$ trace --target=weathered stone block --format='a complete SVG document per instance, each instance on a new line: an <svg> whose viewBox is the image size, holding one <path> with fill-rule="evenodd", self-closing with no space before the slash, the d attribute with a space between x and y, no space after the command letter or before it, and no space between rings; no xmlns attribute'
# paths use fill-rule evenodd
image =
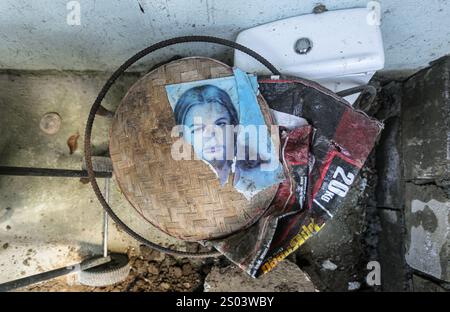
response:
<svg viewBox="0 0 450 312"><path fill-rule="evenodd" d="M261 276L257 279L251 277L239 268L233 265L224 268L214 267L206 278L204 286L206 292L314 292L315 288L308 276L295 264L286 260L279 263L275 269L268 273Z"/></svg>
<svg viewBox="0 0 450 312"><path fill-rule="evenodd" d="M441 280L450 281L450 268L449 263L450 249L450 202L444 190L434 185L417 185L407 182L405 194L406 203L405 212L405 217L407 234L406 239L406 261L412 268Z"/></svg>
<svg viewBox="0 0 450 312"><path fill-rule="evenodd" d="M446 57L436 61L431 67L421 71L406 81L403 88L402 111L402 135L404 162L404 171L406 180L424 180L448 181L450 176L450 147L448 143L450 139L450 57Z"/></svg>

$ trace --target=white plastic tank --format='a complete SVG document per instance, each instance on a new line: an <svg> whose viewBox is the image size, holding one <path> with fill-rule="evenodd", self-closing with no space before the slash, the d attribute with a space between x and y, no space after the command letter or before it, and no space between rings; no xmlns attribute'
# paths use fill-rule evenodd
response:
<svg viewBox="0 0 450 312"><path fill-rule="evenodd" d="M285 19L262 25L243 31L237 36L237 42L259 53L272 63L281 73L313 80L336 92L350 88L367 84L376 71L384 68L384 55L380 25L380 11L376 1L370 3L376 3L365 8L348 9L333 11L328 11L318 14L309 14ZM250 73L265 74L271 73L257 61L242 52L235 51L234 65ZM345 98L352 104L357 99L358 93Z"/></svg>

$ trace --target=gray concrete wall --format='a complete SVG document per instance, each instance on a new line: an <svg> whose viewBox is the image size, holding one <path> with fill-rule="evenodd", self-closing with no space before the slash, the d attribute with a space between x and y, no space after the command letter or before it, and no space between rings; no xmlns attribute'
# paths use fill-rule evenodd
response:
<svg viewBox="0 0 450 312"><path fill-rule="evenodd" d="M237 33L244 29L283 18L309 13L318 2L322 2L331 10L366 6L368 0L286 0L250 1L232 0L227 1L209 0L125 0L121 1L99 0L79 0L81 12L80 26L67 25L67 0L42 0L38 1L24 0L2 0L0 6L0 68L26 69L31 70L51 69L64 70L112 70L134 53L147 46L160 40L183 35L202 34L213 35L234 40ZM403 1L389 0L380 0L381 4L383 38L385 45L387 71L414 69L425 66L428 62L450 52L450 0L407 0ZM193 45L184 45L161 52L158 58L178 53L185 55L200 54L225 59L231 55L217 46Z"/></svg>

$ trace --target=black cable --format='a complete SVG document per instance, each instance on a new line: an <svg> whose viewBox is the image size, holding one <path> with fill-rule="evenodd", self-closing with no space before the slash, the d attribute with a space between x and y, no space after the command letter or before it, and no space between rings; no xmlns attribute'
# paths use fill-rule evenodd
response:
<svg viewBox="0 0 450 312"><path fill-rule="evenodd" d="M125 232L143 244L153 249L175 256L186 256L198 258L209 257L213 257L221 254L217 251L202 252L196 253L183 251L179 251L164 247L150 241L135 232L124 223L114 212L104 198L98 185L94 175L94 171L92 165L91 137L93 124L96 114L105 96L118 77L124 73L130 66L143 57L159 49L176 44L191 42L202 42L219 44L236 49L253 57L265 66L275 75L280 75L280 72L268 61L263 57L251 49L229 40L207 36L184 36L174 38L159 42L144 49L137 53L120 66L111 76L104 85L97 97L91 108L88 118L85 131L85 153L86 167L93 190L102 206L115 223L119 225Z"/></svg>
<svg viewBox="0 0 450 312"><path fill-rule="evenodd" d="M363 92L369 92L372 96L374 93L375 97L377 92L376 90L377 89L370 85L362 85L364 86L360 86L354 87L337 92L336 93L337 95L341 97L345 97L356 93Z"/></svg>
<svg viewBox="0 0 450 312"><path fill-rule="evenodd" d="M19 176L25 176L48 177L65 177L80 178L84 178L88 177L88 172L85 170L57 169L47 168L17 167L0 166L0 175ZM108 178L112 177L112 172L98 172L94 172L96 177L101 178Z"/></svg>

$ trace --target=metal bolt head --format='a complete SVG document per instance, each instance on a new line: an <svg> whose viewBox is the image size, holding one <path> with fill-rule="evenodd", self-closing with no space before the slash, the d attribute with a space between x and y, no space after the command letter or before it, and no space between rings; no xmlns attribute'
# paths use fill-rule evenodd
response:
<svg viewBox="0 0 450 312"><path fill-rule="evenodd" d="M297 40L294 46L296 53L301 54L305 54L309 53L313 46L313 45L312 41L308 38L304 37Z"/></svg>
<svg viewBox="0 0 450 312"><path fill-rule="evenodd" d="M61 124L61 118L58 113L51 112L50 113L46 113L42 118L40 122L40 129L45 133L51 135L55 134L59 131Z"/></svg>
<svg viewBox="0 0 450 312"><path fill-rule="evenodd" d="M320 14L325 12L328 11L328 10L325 5L321 4L319 4L314 7L313 12L315 14Z"/></svg>

